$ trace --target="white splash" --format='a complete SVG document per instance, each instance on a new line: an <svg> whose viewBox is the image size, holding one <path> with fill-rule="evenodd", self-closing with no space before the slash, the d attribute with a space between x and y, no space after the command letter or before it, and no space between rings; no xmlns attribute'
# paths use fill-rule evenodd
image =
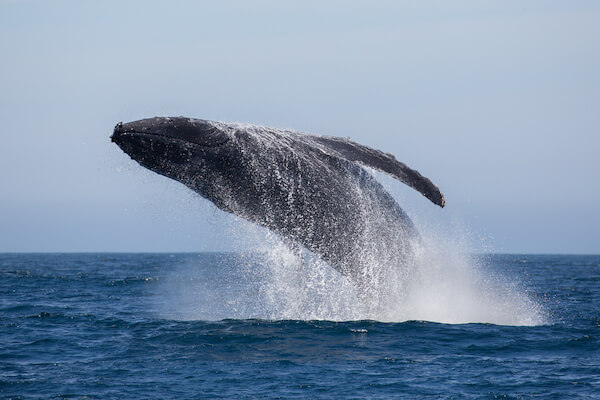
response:
<svg viewBox="0 0 600 400"><path fill-rule="evenodd" d="M275 320L374 320L388 322L419 320L451 324L474 323L525 326L545 324L547 319L543 308L527 295L524 289L506 277L493 272L475 258L467 255L467 247L462 239L443 239L433 234L424 233L421 242L414 246L416 250L411 267L400 270L390 267L383 283L370 288L369 296L365 296L352 282L317 257L304 250L290 248L270 232L247 223L236 224L235 236L243 239L247 249L234 259L237 265L231 271L240 277L230 276L225 282L222 274L207 274L188 265L173 273L168 285L161 287L164 317L191 320L215 320L229 318L255 318Z"/></svg>
<svg viewBox="0 0 600 400"><path fill-rule="evenodd" d="M442 239L425 236L423 245L418 248L415 262L414 273L407 285L405 297L401 303L390 304L390 313L383 319L396 320L421 320L452 324L467 323L489 323L501 325L530 326L545 324L546 314L543 308L526 294L525 290L515 281L506 276L494 272L476 257L470 256L464 250L464 244Z"/></svg>

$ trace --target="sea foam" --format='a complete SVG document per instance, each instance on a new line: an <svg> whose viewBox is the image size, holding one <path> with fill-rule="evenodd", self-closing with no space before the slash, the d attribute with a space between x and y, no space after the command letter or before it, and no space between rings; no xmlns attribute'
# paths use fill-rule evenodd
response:
<svg viewBox="0 0 600 400"><path fill-rule="evenodd" d="M373 320L387 322L399 322L417 320L451 324L482 323L523 326L541 325L548 321L543 307L527 294L526 288L517 279L488 266L484 257L469 255L468 235L442 235L421 227L420 239L413 244L414 252L407 266L377 264L377 258L372 258L373 270L385 271L384 276L360 287L316 256L305 250L290 247L271 232L238 219L231 223L232 237L244 245L241 251L221 261L230 264L209 266L213 271L197 268L192 261L174 271L160 290L166 317L190 320L246 319L253 318L273 320L330 320L334 321ZM388 263L390 257L381 257Z"/></svg>

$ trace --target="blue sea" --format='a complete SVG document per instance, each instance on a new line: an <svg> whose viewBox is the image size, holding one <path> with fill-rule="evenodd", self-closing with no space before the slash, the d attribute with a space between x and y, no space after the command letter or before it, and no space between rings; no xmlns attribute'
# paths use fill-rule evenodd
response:
<svg viewBox="0 0 600 400"><path fill-rule="evenodd" d="M177 254L0 254L0 397L6 399L90 399L259 398L387 399L391 398L494 399L600 399L600 255L482 255L448 259L439 254L402 278L403 294L383 295L370 305L329 268L286 265L286 258L236 253Z"/></svg>

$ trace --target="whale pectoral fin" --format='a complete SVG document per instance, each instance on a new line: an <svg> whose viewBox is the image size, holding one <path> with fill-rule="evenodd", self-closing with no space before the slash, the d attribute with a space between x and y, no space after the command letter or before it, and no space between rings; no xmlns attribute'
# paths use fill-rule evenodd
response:
<svg viewBox="0 0 600 400"><path fill-rule="evenodd" d="M435 204L444 207L445 203L445 199L438 187L431 182L428 178L423 176L417 171L410 168L403 163L396 160L394 156L353 142L348 139L320 136L314 136L314 140L335 152L342 158L368 166L386 173L399 180L422 194Z"/></svg>

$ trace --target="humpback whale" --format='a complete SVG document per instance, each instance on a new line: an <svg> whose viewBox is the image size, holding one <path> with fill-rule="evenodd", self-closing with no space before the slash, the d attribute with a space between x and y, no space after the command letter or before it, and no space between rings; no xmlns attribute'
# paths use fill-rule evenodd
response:
<svg viewBox="0 0 600 400"><path fill-rule="evenodd" d="M290 244L302 246L357 283L363 282L375 274L373 260L375 256L389 266L406 264L418 234L411 220L392 197L364 166L384 172L418 191L436 205L444 207L445 199L439 189L429 179L395 159L393 155L376 150L344 138L305 134L294 131L244 124L219 122L181 117L155 117L116 125L110 139L139 164L157 173L179 181L221 209L273 231Z"/></svg>

